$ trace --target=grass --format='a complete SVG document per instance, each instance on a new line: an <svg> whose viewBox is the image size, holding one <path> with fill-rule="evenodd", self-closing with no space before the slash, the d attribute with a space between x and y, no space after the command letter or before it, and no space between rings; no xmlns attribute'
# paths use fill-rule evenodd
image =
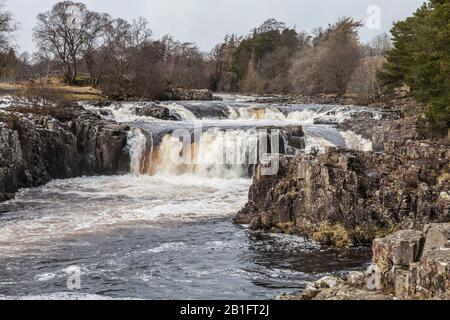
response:
<svg viewBox="0 0 450 320"><path fill-rule="evenodd" d="M50 93L55 96L59 96L64 99L70 101L104 101L106 98L99 89L88 86L81 87L64 85L56 83L44 84L22 84L0 83L0 95L19 95L23 96L32 95L39 95L39 93L44 91L48 94Z"/></svg>

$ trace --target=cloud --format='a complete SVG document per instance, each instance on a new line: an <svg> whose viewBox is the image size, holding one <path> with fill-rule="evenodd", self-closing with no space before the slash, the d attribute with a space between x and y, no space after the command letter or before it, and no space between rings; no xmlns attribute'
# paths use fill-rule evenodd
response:
<svg viewBox="0 0 450 320"><path fill-rule="evenodd" d="M361 40L368 41L381 32L390 30L393 22L404 18L410 15L422 4L424 0L401 0L397 1L387 0L285 0L136 0L84 0L89 9L128 19L144 16L150 21L155 36L159 37L165 34L170 34L180 41L191 42L196 42L202 50L208 51L227 34L232 33L244 35L268 18L275 18L286 23L291 27L296 26L298 30L311 31L314 27L327 25L336 21L339 16L350 16L363 21L368 20L367 7L374 5L381 9L381 30L361 29ZM18 45L22 51L34 51L35 47L32 40L32 30L35 24L37 14L51 9L52 5L59 1L53 0L9 0L7 4L8 9L13 12L22 28L18 33L17 40Z"/></svg>

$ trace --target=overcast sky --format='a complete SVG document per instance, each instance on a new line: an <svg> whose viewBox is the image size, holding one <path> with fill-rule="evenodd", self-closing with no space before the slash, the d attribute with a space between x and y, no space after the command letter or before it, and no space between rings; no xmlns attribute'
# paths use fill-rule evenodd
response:
<svg viewBox="0 0 450 320"><path fill-rule="evenodd" d="M381 9L381 29L370 29L366 27L361 30L361 37L363 41L368 41L381 32L390 30L393 22L403 19L412 14L425 0L248 0L83 0L90 10L108 13L113 16L129 19L144 16L149 20L154 33L154 37L159 37L165 34L171 34L178 40L186 42L196 42L202 50L208 51L228 33L234 33L240 35L245 35L253 28L259 25L268 18L275 18L286 23L290 27L296 26L297 30L311 31L314 27L325 26L336 21L339 16L351 16L365 22L372 16L366 12L373 4ZM7 9L13 13L21 28L17 34L16 41L19 51L33 52L35 49L32 38L32 30L36 22L36 14L50 10L57 0L7 0Z"/></svg>

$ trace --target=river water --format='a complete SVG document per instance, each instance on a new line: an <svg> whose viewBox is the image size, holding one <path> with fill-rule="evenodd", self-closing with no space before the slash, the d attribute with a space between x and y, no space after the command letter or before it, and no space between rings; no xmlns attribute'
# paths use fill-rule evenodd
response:
<svg viewBox="0 0 450 320"><path fill-rule="evenodd" d="M288 106L255 104L247 97L223 96L223 101L170 103L165 104L180 121L164 121L135 115L135 109L144 107L147 103L118 103L102 108L86 106L108 118L131 125L129 144L131 156L131 170L128 175L107 177L87 177L65 180L56 180L42 187L21 190L15 199L7 203L11 211L0 216L0 298L33 299L270 299L284 293L293 293L305 288L307 282L329 275L366 268L370 253L367 248L331 249L297 237L253 232L242 226L233 225L231 219L245 204L251 182L251 165L236 160L258 152L250 142L254 128L296 126L303 125L306 137L306 148L302 152L321 150L330 145L366 150L371 150L371 143L350 132L340 133L330 125L367 109L354 107L307 105ZM178 128L193 133L200 124L200 140L192 143L189 164L173 162L184 155L182 151L186 145L170 135ZM68 290L67 279L74 267L80 270L80 290Z"/></svg>

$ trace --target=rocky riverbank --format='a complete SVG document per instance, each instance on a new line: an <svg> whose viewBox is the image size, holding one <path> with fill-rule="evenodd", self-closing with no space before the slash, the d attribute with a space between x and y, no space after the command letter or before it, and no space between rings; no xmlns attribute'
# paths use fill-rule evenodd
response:
<svg viewBox="0 0 450 320"><path fill-rule="evenodd" d="M0 201L8 200L21 188L34 187L45 184L52 179L59 179L76 177L86 175L106 175L129 172L129 157L127 148L127 135L128 127L101 119L100 117L75 105L61 105L43 106L28 104L18 106L14 105L6 110L0 111Z"/></svg>
<svg viewBox="0 0 450 320"><path fill-rule="evenodd" d="M250 225L251 229L269 232L295 234L324 244L338 247L373 244L374 257L369 273L351 273L348 280L331 277L327 277L309 286L302 295L294 297L282 297L282 299L321 300L438 299L449 299L450 188L450 148L448 144L431 140L426 122L421 116L420 106L407 99L402 99L398 105L382 105L383 117L376 119L367 114L363 113L336 125L339 131L351 131L373 142L373 152L364 152L330 148L323 154L303 154L295 156L280 156L278 175L266 176L262 174L265 162L259 166L249 193L249 201L234 219L236 223Z"/></svg>
<svg viewBox="0 0 450 320"><path fill-rule="evenodd" d="M265 96L260 96L255 98L252 102L258 103L281 104L304 104L343 105L361 105L357 98L350 96L321 95L310 95L312 96L304 95L267 95Z"/></svg>
<svg viewBox="0 0 450 320"><path fill-rule="evenodd" d="M315 283L311 283L301 295L280 297L281 300L390 300L397 299L410 300L425 299L450 300L450 223L426 225L423 231L409 230L400 231L388 237L375 240L373 244L373 256L372 263L367 272L351 272L347 279L332 277L326 277Z"/></svg>
<svg viewBox="0 0 450 320"><path fill-rule="evenodd" d="M280 170L276 176L262 176L261 171L263 165L259 167L249 194L249 202L234 220L238 223L249 224L252 229L297 234L327 245L345 246L349 245L370 244L375 238L389 234L399 229L421 229L426 224L434 222L450 222L450 167L450 148L432 142L416 141L408 141L404 143L389 142L385 146L385 153L361 152L330 148L324 155L301 155L296 157L282 156L280 160Z"/></svg>

